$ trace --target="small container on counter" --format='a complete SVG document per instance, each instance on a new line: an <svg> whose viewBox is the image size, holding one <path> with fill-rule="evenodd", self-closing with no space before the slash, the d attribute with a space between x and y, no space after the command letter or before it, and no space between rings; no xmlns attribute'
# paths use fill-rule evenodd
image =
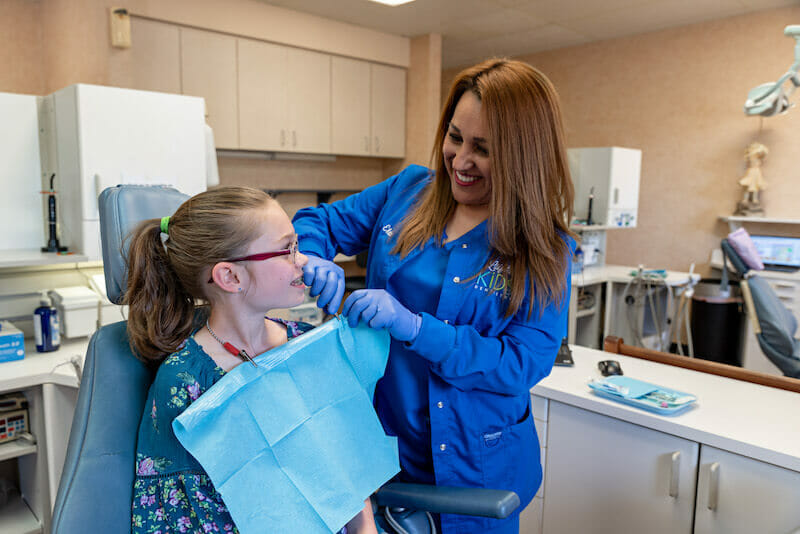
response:
<svg viewBox="0 0 800 534"><path fill-rule="evenodd" d="M56 308L52 306L51 300L46 292L42 292L40 299L40 306L34 311L33 318L36 348L37 352L51 352L57 350L60 344L60 326L58 314Z"/></svg>

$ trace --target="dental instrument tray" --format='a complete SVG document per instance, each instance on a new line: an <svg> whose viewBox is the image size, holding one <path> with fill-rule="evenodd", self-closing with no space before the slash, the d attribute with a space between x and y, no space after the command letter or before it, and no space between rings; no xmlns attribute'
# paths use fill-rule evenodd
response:
<svg viewBox="0 0 800 534"><path fill-rule="evenodd" d="M694 404L697 399L695 395L634 379L627 376L614 375L600 379L593 379L587 384L596 395L663 415L674 415L682 412Z"/></svg>

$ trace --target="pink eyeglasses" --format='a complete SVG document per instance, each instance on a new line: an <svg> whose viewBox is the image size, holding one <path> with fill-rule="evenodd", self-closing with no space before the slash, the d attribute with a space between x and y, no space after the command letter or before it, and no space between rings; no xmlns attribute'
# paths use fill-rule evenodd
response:
<svg viewBox="0 0 800 534"><path fill-rule="evenodd" d="M260 253L231 259L223 260L221 261L229 262L254 261L262 261L276 257L288 255L291 255L291 260L293 264L296 263L296 259L298 250L298 242L294 241L287 250L286 249L270 252ZM213 278L209 278L208 282L209 284L213 283Z"/></svg>

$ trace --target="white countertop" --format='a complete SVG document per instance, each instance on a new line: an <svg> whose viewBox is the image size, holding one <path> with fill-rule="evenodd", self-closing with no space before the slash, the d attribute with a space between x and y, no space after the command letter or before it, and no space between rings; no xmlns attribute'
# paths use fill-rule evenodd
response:
<svg viewBox="0 0 800 534"><path fill-rule="evenodd" d="M35 347L35 342L31 339L25 339L25 358L21 360L0 363L0 391L10 391L17 390L46 383L52 383L72 387L78 387L78 378L70 360L77 355L82 365L89 342L89 338L78 338L74 340L66 340L62 338L60 346L57 351L46 353L37 353Z"/></svg>
<svg viewBox="0 0 800 534"><path fill-rule="evenodd" d="M573 274L571 279L574 286L580 287L597 283L603 283L608 281L626 283L632 279L631 272L636 270L637 267L614 265L605 265L603 266L593 266L584 268L581 273ZM683 285L689 282L689 272L666 271L667 277L664 279L669 286L676 286ZM699 281L701 277L697 274L693 274L692 277L695 281Z"/></svg>
<svg viewBox="0 0 800 534"><path fill-rule="evenodd" d="M800 472L800 394L677 367L571 345L575 367L555 367L550 375L531 390L534 394L683 438L705 444ZM694 394L698 397L694 407L678 415L664 416L642 410L594 395L587 384L590 379L603 377L597 369L597 362L606 359L618 360L626 376Z"/></svg>

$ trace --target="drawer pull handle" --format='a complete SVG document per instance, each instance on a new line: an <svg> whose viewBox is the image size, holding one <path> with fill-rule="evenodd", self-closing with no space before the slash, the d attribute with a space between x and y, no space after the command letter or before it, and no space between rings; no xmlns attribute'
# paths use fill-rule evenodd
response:
<svg viewBox="0 0 800 534"><path fill-rule="evenodd" d="M671 471L669 492L669 496L674 498L678 497L679 484L679 480L680 456L680 451L672 452L671 459Z"/></svg>
<svg viewBox="0 0 800 534"><path fill-rule="evenodd" d="M719 482L719 462L715 462L711 464L709 471L709 484L707 508L712 511L716 510L718 504Z"/></svg>

